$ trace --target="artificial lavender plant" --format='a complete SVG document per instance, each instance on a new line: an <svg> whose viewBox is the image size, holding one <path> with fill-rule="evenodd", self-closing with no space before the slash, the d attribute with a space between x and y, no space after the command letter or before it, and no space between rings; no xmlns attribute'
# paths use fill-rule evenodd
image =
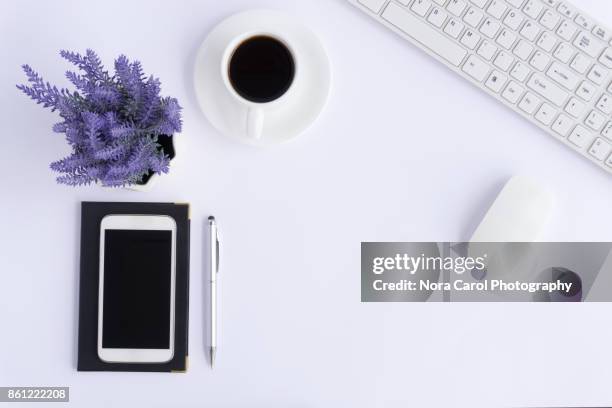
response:
<svg viewBox="0 0 612 408"><path fill-rule="evenodd" d="M130 62L123 54L115 60L113 76L106 71L96 53L88 49L85 55L61 50L60 55L78 68L81 72L66 71L66 77L78 90L73 92L55 87L46 82L28 65L22 65L30 84L16 86L32 99L53 111L58 111L63 120L53 126L53 132L64 133L73 151L71 155L50 165L51 169L63 174L56 178L58 183L76 186L89 184L98 180L103 186L123 186L141 183L153 173L168 173L170 159L157 140L181 131L182 123L180 106L175 98L160 97L160 81L152 76L146 78L139 61Z"/></svg>

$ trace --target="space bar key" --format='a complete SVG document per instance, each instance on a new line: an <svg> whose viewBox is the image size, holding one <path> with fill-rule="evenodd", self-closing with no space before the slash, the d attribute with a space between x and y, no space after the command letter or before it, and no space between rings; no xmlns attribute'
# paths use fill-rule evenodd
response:
<svg viewBox="0 0 612 408"><path fill-rule="evenodd" d="M459 66L465 57L467 53L464 49L435 30L403 8L392 2L386 8L382 14L382 18L418 42L455 66Z"/></svg>

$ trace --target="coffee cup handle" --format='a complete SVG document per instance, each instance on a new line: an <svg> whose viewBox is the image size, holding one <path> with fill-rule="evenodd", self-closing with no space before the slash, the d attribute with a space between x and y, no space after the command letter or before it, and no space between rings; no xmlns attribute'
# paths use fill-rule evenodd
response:
<svg viewBox="0 0 612 408"><path fill-rule="evenodd" d="M246 127L247 125L247 135L249 139L254 139L258 140L261 139L263 126L264 122L264 113L262 108L256 107L252 107L248 109Z"/></svg>

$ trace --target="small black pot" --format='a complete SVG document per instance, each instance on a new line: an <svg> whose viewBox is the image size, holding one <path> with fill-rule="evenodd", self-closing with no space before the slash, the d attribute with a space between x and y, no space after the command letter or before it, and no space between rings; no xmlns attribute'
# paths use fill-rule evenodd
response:
<svg viewBox="0 0 612 408"><path fill-rule="evenodd" d="M158 138L159 150L163 151L171 160L176 156L173 140L173 135L159 135ZM146 185L155 173L153 171L149 171L143 178L140 182L135 184L142 185Z"/></svg>

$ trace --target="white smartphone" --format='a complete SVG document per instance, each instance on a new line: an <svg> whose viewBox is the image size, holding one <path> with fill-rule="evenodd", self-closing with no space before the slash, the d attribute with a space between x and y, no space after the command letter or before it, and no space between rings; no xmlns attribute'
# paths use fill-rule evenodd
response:
<svg viewBox="0 0 612 408"><path fill-rule="evenodd" d="M99 271L98 333L97 348L99 358L106 362L131 363L162 363L171 360L174 354L176 262L176 222L172 217L153 215L108 215L101 220Z"/></svg>

